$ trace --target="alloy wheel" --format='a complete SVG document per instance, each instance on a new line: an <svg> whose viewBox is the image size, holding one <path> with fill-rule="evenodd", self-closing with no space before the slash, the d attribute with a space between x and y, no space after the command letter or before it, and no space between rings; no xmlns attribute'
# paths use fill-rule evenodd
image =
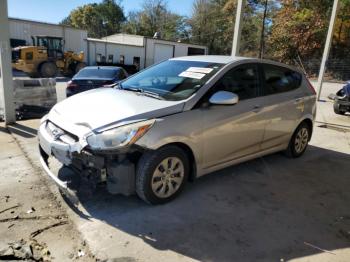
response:
<svg viewBox="0 0 350 262"><path fill-rule="evenodd" d="M296 153L298 153L298 154L304 151L307 145L309 137L309 133L307 128L306 127L302 127L298 132L295 138L295 142L294 144Z"/></svg>
<svg viewBox="0 0 350 262"><path fill-rule="evenodd" d="M160 198L165 198L169 197L175 193L180 187L183 182L184 176L184 164L179 158L175 157L166 158L158 165L153 173L151 183L152 190L155 195Z"/></svg>

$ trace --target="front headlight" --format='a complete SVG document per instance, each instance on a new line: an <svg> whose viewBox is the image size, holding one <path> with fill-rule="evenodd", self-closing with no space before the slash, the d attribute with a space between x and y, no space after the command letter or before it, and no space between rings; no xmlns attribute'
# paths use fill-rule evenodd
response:
<svg viewBox="0 0 350 262"><path fill-rule="evenodd" d="M114 129L107 130L99 134L94 134L88 137L87 138L87 142L92 149L103 150L115 149L130 145L136 142L140 138L151 128L155 121L156 120L149 120L127 125L114 128Z"/></svg>

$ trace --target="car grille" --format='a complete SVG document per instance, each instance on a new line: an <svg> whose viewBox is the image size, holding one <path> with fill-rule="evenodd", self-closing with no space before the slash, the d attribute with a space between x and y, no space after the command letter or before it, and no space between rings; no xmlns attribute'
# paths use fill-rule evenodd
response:
<svg viewBox="0 0 350 262"><path fill-rule="evenodd" d="M56 125L49 121L48 121L46 125L46 130L51 137L55 139L54 140L63 142L68 144L72 144L78 141L79 140L78 137L62 129Z"/></svg>

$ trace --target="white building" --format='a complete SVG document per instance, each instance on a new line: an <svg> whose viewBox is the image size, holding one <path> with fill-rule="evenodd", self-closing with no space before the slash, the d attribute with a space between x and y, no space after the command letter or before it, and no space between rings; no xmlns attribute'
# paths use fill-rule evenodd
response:
<svg viewBox="0 0 350 262"><path fill-rule="evenodd" d="M33 45L32 36L42 35L62 37L64 40L64 51L73 51L78 53L82 51L86 54L87 52L87 31L85 30L77 29L72 27L55 24L35 21L21 19L15 18L9 18L9 24L10 38L11 46L14 47L20 45Z"/></svg>
<svg viewBox="0 0 350 262"><path fill-rule="evenodd" d="M208 53L207 47L203 46L184 43L151 38L137 35L121 34L117 34L109 36L100 39L88 38L88 64L94 64L97 62L105 61L109 63L123 63L128 65L137 64L139 65L140 69L147 67L153 64L169 58L190 55L204 55Z"/></svg>
<svg viewBox="0 0 350 262"><path fill-rule="evenodd" d="M203 54L207 54L207 47L203 46L151 38L137 35L121 34L112 35L101 39L87 38L87 31L66 26L42 22L13 18L9 18L10 30L10 38L12 47L20 45L33 45L32 36L42 35L62 37L64 40L64 51L84 52L86 61L88 65L94 65L98 62L103 62L117 64L136 65L141 69L163 60L173 57Z"/></svg>

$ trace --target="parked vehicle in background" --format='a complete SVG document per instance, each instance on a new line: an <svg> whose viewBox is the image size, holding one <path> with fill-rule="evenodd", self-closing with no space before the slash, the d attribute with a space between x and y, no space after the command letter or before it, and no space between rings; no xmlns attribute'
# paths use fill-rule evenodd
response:
<svg viewBox="0 0 350 262"><path fill-rule="evenodd" d="M120 67L124 69L129 75L132 75L138 72L140 68L135 65L131 65L118 63L110 63L104 62L106 63L100 62L96 62L96 65L99 66L107 66Z"/></svg>
<svg viewBox="0 0 350 262"><path fill-rule="evenodd" d="M350 112L350 80L342 89L337 92L335 97L334 98L334 102L333 106L334 108L334 112L337 114L343 115L347 112Z"/></svg>
<svg viewBox="0 0 350 262"><path fill-rule="evenodd" d="M114 84L128 77L128 73L124 69L120 67L104 66L88 66L79 71L67 84L66 92L66 96L69 97L75 94L83 92L89 90L109 85Z"/></svg>
<svg viewBox="0 0 350 262"><path fill-rule="evenodd" d="M171 200L179 194L189 179L193 179L228 166L283 150L290 157L299 157L304 153L311 138L316 111L316 95L315 91L302 72L292 67L267 60L239 58L224 56L189 56L191 57L174 58L152 66L119 83L117 87L89 91L58 103L42 121L38 133L42 165L47 173L67 194L71 194L67 185L50 171L47 164L49 156L53 156L67 167L78 170L77 174L84 181L89 180L93 184L105 180L109 192L127 195L137 193L139 197L151 204L160 204Z"/></svg>

